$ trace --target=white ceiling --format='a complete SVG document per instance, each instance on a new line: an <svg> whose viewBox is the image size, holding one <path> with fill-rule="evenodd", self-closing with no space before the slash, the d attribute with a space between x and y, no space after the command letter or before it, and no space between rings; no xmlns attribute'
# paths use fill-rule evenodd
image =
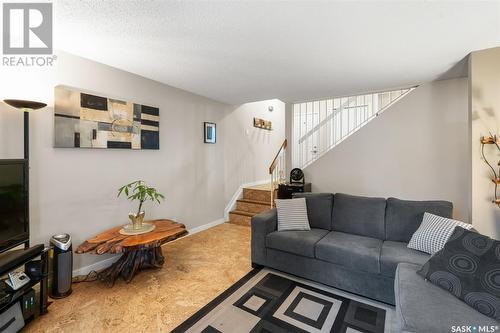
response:
<svg viewBox="0 0 500 333"><path fill-rule="evenodd" d="M169 1L86 1L61 0L54 1L55 17L55 48L60 49L217 100L233 104L275 98L285 101L298 101L407 86L441 78L465 75L463 63L456 65L471 51L500 45L500 1L391 1L335 2L215 1L193 2Z"/></svg>

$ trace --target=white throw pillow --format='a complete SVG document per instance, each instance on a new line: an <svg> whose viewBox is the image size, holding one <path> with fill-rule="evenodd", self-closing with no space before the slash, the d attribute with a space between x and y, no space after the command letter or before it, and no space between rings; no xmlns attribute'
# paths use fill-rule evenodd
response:
<svg viewBox="0 0 500 333"><path fill-rule="evenodd" d="M305 198L297 198L293 199L276 199L275 202L277 210L278 220L278 231L293 230L310 230L309 220L308 219L306 202Z"/></svg>
<svg viewBox="0 0 500 333"><path fill-rule="evenodd" d="M442 249L457 225L465 229L470 230L473 226L470 224L447 218L435 215L425 212L423 218L421 225L413 235L407 247L431 254L435 253Z"/></svg>

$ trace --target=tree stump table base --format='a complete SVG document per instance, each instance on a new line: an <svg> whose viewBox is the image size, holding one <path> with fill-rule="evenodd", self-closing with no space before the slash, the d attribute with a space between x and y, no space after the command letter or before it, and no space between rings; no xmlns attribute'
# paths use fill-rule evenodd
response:
<svg viewBox="0 0 500 333"><path fill-rule="evenodd" d="M95 237L84 242L77 248L76 253L80 254L85 253L93 253L97 254L110 253L123 253L121 257L109 267L101 271L97 274L99 279L112 287L117 279L121 277L125 282L129 283L140 270L152 268L161 268L165 261L162 251L161 245L187 234L187 232L184 225L179 223L168 220L156 220L148 222L156 225L156 228L152 231L144 234L136 235L123 235L118 232L122 227L117 227L100 234Z"/></svg>
<svg viewBox="0 0 500 333"><path fill-rule="evenodd" d="M109 267L104 269L98 273L99 280L107 283L109 287L113 286L116 280L120 277L126 282L129 283L138 272L145 269L156 268L162 268L164 264L165 259L162 253L161 247L155 247L153 248L147 248L129 251L124 252L122 256L114 263Z"/></svg>

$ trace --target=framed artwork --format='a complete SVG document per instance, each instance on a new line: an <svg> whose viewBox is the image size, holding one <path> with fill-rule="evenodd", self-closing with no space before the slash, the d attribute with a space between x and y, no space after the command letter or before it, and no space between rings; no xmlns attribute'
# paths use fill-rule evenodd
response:
<svg viewBox="0 0 500 333"><path fill-rule="evenodd" d="M204 143L216 144L216 123L204 122Z"/></svg>
<svg viewBox="0 0 500 333"><path fill-rule="evenodd" d="M106 149L110 148L121 149L159 149L159 108L86 93L68 87L58 86L55 90L55 104L54 108L55 134L54 147L59 148L95 148Z"/></svg>

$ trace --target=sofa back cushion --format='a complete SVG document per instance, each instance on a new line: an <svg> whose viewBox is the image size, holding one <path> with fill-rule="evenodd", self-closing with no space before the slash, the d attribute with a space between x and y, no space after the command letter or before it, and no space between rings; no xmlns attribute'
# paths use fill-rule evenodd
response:
<svg viewBox="0 0 500 333"><path fill-rule="evenodd" d="M355 196L340 193L336 193L334 197L333 221L332 226L333 230L375 238L383 240L385 236L384 223L386 200L382 198Z"/></svg>
<svg viewBox="0 0 500 333"><path fill-rule="evenodd" d="M306 198L307 211L309 222L311 228L317 228L329 230L332 230L332 211L334 199L334 195L331 193L297 193L292 197L297 198Z"/></svg>
<svg viewBox="0 0 500 333"><path fill-rule="evenodd" d="M453 203L446 201L418 201L402 200L394 198L387 199L386 218L386 230L385 239L392 241L409 242L412 236L419 227L422 221L425 212L426 212L447 218L452 218Z"/></svg>

